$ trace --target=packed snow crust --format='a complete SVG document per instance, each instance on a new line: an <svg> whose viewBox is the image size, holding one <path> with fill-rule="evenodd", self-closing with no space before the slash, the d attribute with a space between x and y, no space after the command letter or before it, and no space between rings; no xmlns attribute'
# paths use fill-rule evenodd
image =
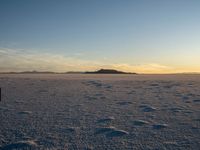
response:
<svg viewBox="0 0 200 150"><path fill-rule="evenodd" d="M45 150L54 149L83 150L102 150L107 149L112 150L121 149L162 150L199 150L200 144L200 75L120 75L60 74L11 74L2 74L0 77L0 86L2 89L2 100L0 103L0 150L39 149Z"/></svg>

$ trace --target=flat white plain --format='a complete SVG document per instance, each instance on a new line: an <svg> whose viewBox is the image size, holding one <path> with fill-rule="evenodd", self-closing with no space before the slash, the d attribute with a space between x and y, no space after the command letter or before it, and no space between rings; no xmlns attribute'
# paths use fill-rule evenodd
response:
<svg viewBox="0 0 200 150"><path fill-rule="evenodd" d="M66 74L11 74L7 75L0 74L0 86L2 89L2 100L0 103L0 149L6 150L13 149L67 149L71 150L102 149L138 149L147 150L164 149L172 150L176 149L185 150L191 149L192 150L199 149L200 145L200 75L106 75Z"/></svg>

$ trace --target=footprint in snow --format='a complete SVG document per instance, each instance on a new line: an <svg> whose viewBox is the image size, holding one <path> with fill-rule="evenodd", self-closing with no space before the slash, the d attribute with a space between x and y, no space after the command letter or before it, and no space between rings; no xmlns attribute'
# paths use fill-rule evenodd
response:
<svg viewBox="0 0 200 150"><path fill-rule="evenodd" d="M139 126L141 126L149 124L149 122L148 121L140 120L135 120L134 123L134 125Z"/></svg>
<svg viewBox="0 0 200 150"><path fill-rule="evenodd" d="M95 133L96 134L105 134L105 136L111 138L115 137L119 137L130 134L126 131L122 130L120 130L112 126L110 126L108 127L98 128Z"/></svg>
<svg viewBox="0 0 200 150"><path fill-rule="evenodd" d="M196 99L192 101L195 103L200 103L200 99Z"/></svg>
<svg viewBox="0 0 200 150"><path fill-rule="evenodd" d="M183 110L183 109L178 107L174 107L169 109L173 112L182 112Z"/></svg>
<svg viewBox="0 0 200 150"><path fill-rule="evenodd" d="M141 105L139 106L143 112L152 112L156 110L156 108L148 105Z"/></svg>
<svg viewBox="0 0 200 150"><path fill-rule="evenodd" d="M116 128L112 126L107 127L97 128L95 134L102 134L110 132L115 130Z"/></svg>
<svg viewBox="0 0 200 150"><path fill-rule="evenodd" d="M67 128L62 128L59 130L60 132L69 133L73 133L77 132L78 128L79 127L65 127Z"/></svg>
<svg viewBox="0 0 200 150"><path fill-rule="evenodd" d="M115 118L111 116L112 117L109 117L101 119L98 120L97 123L108 123L114 120Z"/></svg>
<svg viewBox="0 0 200 150"><path fill-rule="evenodd" d="M163 129L168 127L168 125L166 124L154 124L153 127L153 129L157 129L158 130Z"/></svg>
<svg viewBox="0 0 200 150"><path fill-rule="evenodd" d="M0 111L9 111L10 109L6 107L0 107Z"/></svg>
<svg viewBox="0 0 200 150"><path fill-rule="evenodd" d="M118 102L115 104L122 105L129 105L133 103L131 102L126 101L124 102Z"/></svg>
<svg viewBox="0 0 200 150"><path fill-rule="evenodd" d="M160 85L156 83L152 83L151 85L150 83L150 86L157 87Z"/></svg>
<svg viewBox="0 0 200 150"><path fill-rule="evenodd" d="M33 140L29 140L25 141L21 141L14 143L9 144L2 147L1 146L1 150L13 150L20 149L18 150L23 149L27 149L36 150L38 146L36 142Z"/></svg>
<svg viewBox="0 0 200 150"><path fill-rule="evenodd" d="M24 115L28 115L33 113L30 111L22 111L17 114L19 114Z"/></svg>
<svg viewBox="0 0 200 150"><path fill-rule="evenodd" d="M119 137L130 134L126 131L122 130L113 130L115 131L108 132L106 135L106 137L111 137L109 138L115 137Z"/></svg>

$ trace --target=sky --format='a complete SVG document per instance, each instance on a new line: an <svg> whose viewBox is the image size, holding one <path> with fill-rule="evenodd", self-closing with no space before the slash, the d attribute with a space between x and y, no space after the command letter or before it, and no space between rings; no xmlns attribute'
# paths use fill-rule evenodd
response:
<svg viewBox="0 0 200 150"><path fill-rule="evenodd" d="M90 71L102 68L116 69L129 72L148 73L171 73L194 72L200 72L200 0L0 0L0 72L21 71L32 71L30 70L63 72L70 71Z"/></svg>

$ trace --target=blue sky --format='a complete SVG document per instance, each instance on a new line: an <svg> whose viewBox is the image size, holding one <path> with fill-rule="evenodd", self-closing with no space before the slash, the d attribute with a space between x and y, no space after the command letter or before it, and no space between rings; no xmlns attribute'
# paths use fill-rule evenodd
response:
<svg viewBox="0 0 200 150"><path fill-rule="evenodd" d="M104 67L118 69L126 71L134 71L144 73L161 73L184 72L200 72L200 1L196 0L122 0L27 0L0 0L0 71L15 71L34 70L65 71L92 70Z"/></svg>

